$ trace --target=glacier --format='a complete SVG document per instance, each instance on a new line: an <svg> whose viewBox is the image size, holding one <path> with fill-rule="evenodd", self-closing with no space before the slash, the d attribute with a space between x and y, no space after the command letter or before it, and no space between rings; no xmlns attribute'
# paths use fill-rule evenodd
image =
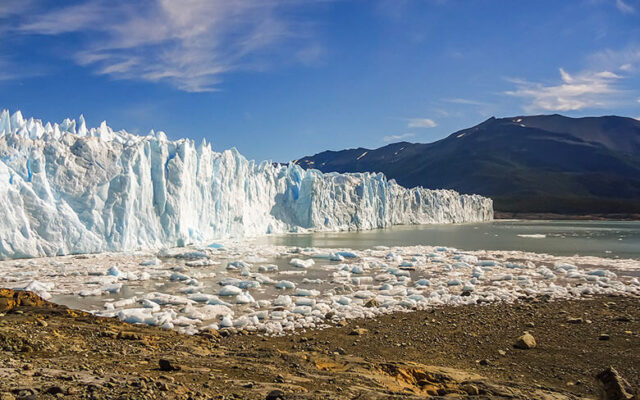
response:
<svg viewBox="0 0 640 400"><path fill-rule="evenodd" d="M0 221L0 259L162 248L207 243L215 239L238 238L289 232L358 230L380 228L401 224L456 223L488 221L494 217L491 199L476 195L462 195L450 190L406 189L379 173L324 174L316 170L306 170L294 164L285 165L247 160L235 148L218 153L205 141L198 145L191 139L170 140L162 130L142 136L112 129L103 121L98 128L87 128L84 118L51 124L4 110L0 115L0 205L3 215Z"/></svg>

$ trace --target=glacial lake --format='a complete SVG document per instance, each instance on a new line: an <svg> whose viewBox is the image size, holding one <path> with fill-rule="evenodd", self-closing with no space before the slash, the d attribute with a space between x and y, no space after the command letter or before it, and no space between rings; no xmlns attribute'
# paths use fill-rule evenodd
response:
<svg viewBox="0 0 640 400"><path fill-rule="evenodd" d="M255 239L260 244L306 247L366 249L376 246L404 246L425 245L454 247L464 250L511 250L544 253L560 256L574 256L572 255L640 259L640 221L541 221L519 220L497 220L492 222L468 224L401 226L369 231L351 232L298 234L271 236Z"/></svg>

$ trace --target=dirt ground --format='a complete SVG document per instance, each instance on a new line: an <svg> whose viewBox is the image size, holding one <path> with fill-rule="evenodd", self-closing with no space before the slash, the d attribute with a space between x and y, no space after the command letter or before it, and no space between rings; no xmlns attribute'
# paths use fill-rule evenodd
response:
<svg viewBox="0 0 640 400"><path fill-rule="evenodd" d="M599 398L600 385L594 376L611 365L627 380L626 399L640 384L640 298L598 297L592 299L550 302L543 298L515 304L499 304L439 308L425 311L393 314L370 320L354 320L329 329L273 338L242 332L227 335L212 330L192 337L154 327L129 325L114 319L99 318L45 302L30 293L0 289L0 400L55 398L76 399L415 399L419 398L550 399ZM536 339L536 348L516 349L513 344L526 330Z"/></svg>

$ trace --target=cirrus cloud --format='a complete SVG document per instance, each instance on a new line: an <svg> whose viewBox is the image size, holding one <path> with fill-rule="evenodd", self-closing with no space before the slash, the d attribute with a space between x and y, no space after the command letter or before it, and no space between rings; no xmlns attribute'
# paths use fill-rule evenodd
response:
<svg viewBox="0 0 640 400"><path fill-rule="evenodd" d="M607 108L620 99L620 95L625 91L618 84L624 77L611 71L602 71L596 72L588 71L573 75L560 68L561 83L557 84L546 84L511 78L511 82L515 84L516 88L505 93L511 96L523 98L525 102L523 107L526 112L547 111L574 111L592 108Z"/></svg>
<svg viewBox="0 0 640 400"><path fill-rule="evenodd" d="M414 133L409 132L404 134L394 135L384 136L383 139L384 142L394 142L403 141L407 139L415 137Z"/></svg>
<svg viewBox="0 0 640 400"><path fill-rule="evenodd" d="M4 25L16 24L8 29L10 36L43 35L53 37L76 34L79 39L69 53L71 57L78 65L91 67L95 73L119 79L128 79L167 83L180 90L191 92L214 91L225 73L240 70L264 70L275 59L285 62L310 64L323 54L322 46L313 40L311 25L292 15L298 15L294 12L313 3L293 0L151 0L143 2L132 2L124 0L83 0L68 6L48 8L34 6L15 22L6 20Z"/></svg>
<svg viewBox="0 0 640 400"><path fill-rule="evenodd" d="M437 126L437 123L431 119L427 118L412 118L408 120L407 128L432 128Z"/></svg>

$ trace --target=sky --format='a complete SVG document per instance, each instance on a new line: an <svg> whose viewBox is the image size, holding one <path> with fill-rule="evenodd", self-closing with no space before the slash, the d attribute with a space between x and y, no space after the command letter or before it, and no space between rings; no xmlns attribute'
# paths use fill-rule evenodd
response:
<svg viewBox="0 0 640 400"><path fill-rule="evenodd" d="M535 1L485 0L0 0L0 109L21 110L24 116L53 122L83 114L91 127L106 119L111 127L145 135L151 129L165 131L170 138L207 139L217 151L235 147L248 158L284 162L323 151L359 147L376 148L396 141L431 142L492 117L558 113L570 116L621 115L640 119L640 0L539 0Z"/></svg>

